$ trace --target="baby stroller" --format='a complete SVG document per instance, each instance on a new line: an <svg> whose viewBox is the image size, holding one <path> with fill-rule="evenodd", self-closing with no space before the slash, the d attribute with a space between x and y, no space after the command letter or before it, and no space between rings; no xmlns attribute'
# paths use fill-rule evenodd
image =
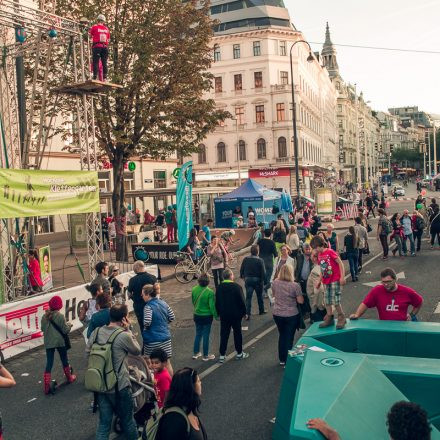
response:
<svg viewBox="0 0 440 440"><path fill-rule="evenodd" d="M157 409L157 401L153 381L153 377L147 366L145 359L141 356L128 355L127 361L131 384L132 393L134 402L134 417L139 429L143 428L150 416L152 411ZM119 417L115 417L113 424L113 429L116 433L121 434L122 430Z"/></svg>

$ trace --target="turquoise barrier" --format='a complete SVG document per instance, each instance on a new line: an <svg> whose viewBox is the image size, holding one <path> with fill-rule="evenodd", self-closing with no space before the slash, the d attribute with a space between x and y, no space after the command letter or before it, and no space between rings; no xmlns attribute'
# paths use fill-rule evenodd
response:
<svg viewBox="0 0 440 440"><path fill-rule="evenodd" d="M306 427L307 419L318 417L324 419L340 433L342 439L371 440L388 439L386 424L386 414L396 401L405 400L419 403L427 412L433 429L432 440L440 440L440 328L440 324L367 320L350 321L345 329L336 331L334 327L319 330L318 324L312 325L305 333L289 356L281 389L275 425L272 438L276 440L323 439L319 433Z"/></svg>

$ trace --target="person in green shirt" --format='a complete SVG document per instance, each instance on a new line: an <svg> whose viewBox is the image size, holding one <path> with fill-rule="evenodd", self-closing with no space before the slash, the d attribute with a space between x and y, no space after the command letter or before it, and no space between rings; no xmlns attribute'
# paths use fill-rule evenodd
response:
<svg viewBox="0 0 440 440"><path fill-rule="evenodd" d="M209 287L209 278L207 274L202 274L198 279L198 285L192 289L192 302L194 309L194 320L196 328L196 333L194 342L193 359L197 359L202 355L200 351L200 345L203 338L203 361L215 360L215 354L209 354L209 342L211 329L213 318L218 319L218 315L215 305L215 296L214 291Z"/></svg>
<svg viewBox="0 0 440 440"><path fill-rule="evenodd" d="M172 206L168 206L167 210L165 214L165 221L167 229L167 241L170 243L174 242L175 238L174 234L173 217Z"/></svg>

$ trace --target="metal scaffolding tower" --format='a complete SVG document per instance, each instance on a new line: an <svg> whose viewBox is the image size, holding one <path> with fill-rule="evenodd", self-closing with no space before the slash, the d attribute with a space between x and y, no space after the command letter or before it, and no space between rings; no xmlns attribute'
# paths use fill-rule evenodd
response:
<svg viewBox="0 0 440 440"><path fill-rule="evenodd" d="M89 80L90 55L87 23L80 23L55 15L55 2L40 1L40 9L33 8L11 0L0 0L0 29L2 52L0 78L0 115L4 134L0 156L3 167L39 169L53 127L58 99L63 93L72 96L72 109L74 124L73 137L77 144L82 170L97 170L97 148L95 132L94 97L98 94L120 86ZM0 288L3 287L3 300L11 300L20 295L23 289L23 274L17 273L17 254L10 244L11 236L18 234L17 227L14 234L13 221L0 223L1 252L0 257L4 275L0 280ZM29 98L27 108L26 133L20 141L19 128L19 120L15 71L15 58L20 57L33 57L33 74L28 91ZM93 278L95 264L103 259L102 240L97 239L101 233L101 221L98 213L86 214L88 268L87 273L89 278ZM54 60L53 55L55 47L65 47L67 55L63 73L60 78L59 86L50 89L49 78ZM18 30L26 32L26 40L19 42L15 41L13 33ZM52 104L52 111L47 110Z"/></svg>

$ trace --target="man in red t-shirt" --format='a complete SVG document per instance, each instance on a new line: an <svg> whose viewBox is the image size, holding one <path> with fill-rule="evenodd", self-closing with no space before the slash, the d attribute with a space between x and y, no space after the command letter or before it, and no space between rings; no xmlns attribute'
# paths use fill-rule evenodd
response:
<svg viewBox="0 0 440 440"><path fill-rule="evenodd" d="M99 60L102 64L103 74L103 80L106 81L107 77L108 67L107 69L108 51L108 47L110 39L110 34L109 30L105 24L105 17L103 14L99 14L97 18L97 24L93 25L90 30L90 36L92 40L92 48L93 70L93 79L97 80L98 76L99 66Z"/></svg>
<svg viewBox="0 0 440 440"><path fill-rule="evenodd" d="M368 308L376 307L378 312L379 320L409 321L414 319L421 307L423 302L422 296L412 289L396 282L397 278L395 271L390 268L386 268L381 273L381 285L374 287L367 295L363 301L359 306L355 314L350 315L350 319L357 319L363 315ZM412 310L408 313L409 306L412 306Z"/></svg>
<svg viewBox="0 0 440 440"><path fill-rule="evenodd" d="M315 287L319 289L322 282L324 286L324 300L327 313L323 321L318 327L323 328L331 326L334 322L333 307L334 306L338 314L336 329L341 329L345 327L346 319L341 304L341 295L342 291L341 286L345 285L345 271L344 266L338 254L328 247L327 243L323 237L317 235L312 238L310 246L318 252L317 258L321 269L321 275L320 279Z"/></svg>

